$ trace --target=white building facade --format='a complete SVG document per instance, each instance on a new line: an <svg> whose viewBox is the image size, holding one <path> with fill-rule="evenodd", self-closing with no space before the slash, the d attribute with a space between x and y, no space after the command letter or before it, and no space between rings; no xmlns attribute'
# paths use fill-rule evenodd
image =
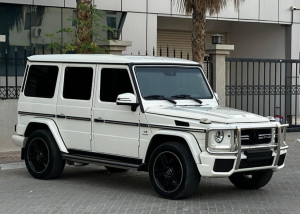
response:
<svg viewBox="0 0 300 214"><path fill-rule="evenodd" d="M246 0L241 3L238 9L234 8L233 1L229 0L227 7L217 14L211 15L207 14L207 35L215 33L224 34L224 43L235 44L235 49L230 56L234 57L299 59L300 45L300 10L292 10L292 8L300 8L300 0ZM122 40L132 42L132 46L127 48L126 54L139 54L153 53L153 48L157 49L161 48L164 56L167 45L170 50L176 49L181 51L185 54L191 53L190 37L192 26L191 17L187 16L179 9L177 0L94 0L93 2L97 9L108 11L127 12L121 35ZM76 8L76 0L0 0L0 3L20 4L51 7L58 8ZM209 35L206 42L210 43Z"/></svg>

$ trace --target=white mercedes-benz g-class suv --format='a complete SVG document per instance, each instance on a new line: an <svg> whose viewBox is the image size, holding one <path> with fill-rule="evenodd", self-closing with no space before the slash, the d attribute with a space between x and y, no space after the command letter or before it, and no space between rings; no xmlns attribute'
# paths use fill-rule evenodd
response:
<svg viewBox="0 0 300 214"><path fill-rule="evenodd" d="M210 87L201 67L198 63L186 60L154 57L133 56L97 55L42 55L29 57L18 103L18 122L13 140L15 144L22 147L22 156L29 172L34 178L47 179L58 177L63 171L65 164L86 164L93 163L105 166L108 170L120 172L130 168L148 172L151 183L156 192L163 197L177 199L189 196L197 189L201 177L228 177L237 188L257 189L266 185L271 179L273 172L284 167L284 162L288 147L285 142L286 129L287 125L281 125L272 117L264 117L239 110L219 106L215 95Z"/></svg>

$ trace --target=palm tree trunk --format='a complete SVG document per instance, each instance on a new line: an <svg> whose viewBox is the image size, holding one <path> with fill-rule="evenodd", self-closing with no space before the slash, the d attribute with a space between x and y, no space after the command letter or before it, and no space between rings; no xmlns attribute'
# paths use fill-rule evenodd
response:
<svg viewBox="0 0 300 214"><path fill-rule="evenodd" d="M192 50L193 60L200 63L203 67L204 65L205 48L205 44L206 20L206 11L199 11L193 10L193 18L192 41Z"/></svg>
<svg viewBox="0 0 300 214"><path fill-rule="evenodd" d="M93 43L92 22L92 0L77 0L77 52L80 53L89 53L91 52L89 48L85 48L88 46Z"/></svg>

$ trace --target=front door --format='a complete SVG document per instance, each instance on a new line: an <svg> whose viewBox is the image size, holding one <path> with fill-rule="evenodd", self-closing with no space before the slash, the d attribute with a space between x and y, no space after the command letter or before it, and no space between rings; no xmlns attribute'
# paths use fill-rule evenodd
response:
<svg viewBox="0 0 300 214"><path fill-rule="evenodd" d="M66 145L68 149L73 149L87 151L91 151L91 114L93 94L93 86L95 70L96 66L93 65L67 64L63 66L63 72L57 104L57 122L63 138Z"/></svg>
<svg viewBox="0 0 300 214"><path fill-rule="evenodd" d="M124 93L131 93L136 94L133 88L132 80L131 80L127 66L104 66L99 69L98 75L96 80L97 84L93 106L93 148L95 152L119 156L133 157L138 158L139 134L139 108L135 111L131 111L131 106L117 105L116 100L118 95Z"/></svg>

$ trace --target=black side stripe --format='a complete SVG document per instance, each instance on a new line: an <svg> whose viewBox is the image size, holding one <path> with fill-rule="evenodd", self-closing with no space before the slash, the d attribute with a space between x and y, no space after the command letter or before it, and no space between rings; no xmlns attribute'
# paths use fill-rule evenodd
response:
<svg viewBox="0 0 300 214"><path fill-rule="evenodd" d="M94 122L104 123L117 124L121 125L138 126L143 127L156 128L172 130L181 131L190 131L201 132L205 133L207 131L204 129L199 129L187 128L181 127L169 126L157 125L153 124L135 123L126 122L118 121L107 120L99 119L94 119Z"/></svg>
<svg viewBox="0 0 300 214"><path fill-rule="evenodd" d="M125 125L134 126L147 127L152 128L156 128L172 130L181 131L190 131L201 132L205 133L207 131L204 129L200 129L188 128L171 126L167 126L151 124L135 123L119 121L108 120L98 119L94 119L94 122L108 123L113 124ZM18 114L24 115L28 115L44 117L51 117L64 118L64 117L60 115L44 114L39 113L25 112L19 111ZM70 116L66 116L67 119L79 120L86 121L91 121L91 118L75 117Z"/></svg>
<svg viewBox="0 0 300 214"><path fill-rule="evenodd" d="M138 123L126 122L120 121L108 120L98 119L94 119L94 122L104 123L113 124L125 125L132 126L136 126L140 125Z"/></svg>
<svg viewBox="0 0 300 214"><path fill-rule="evenodd" d="M87 121L91 121L91 118L78 117L70 116L66 116L66 119L76 120Z"/></svg>
<svg viewBox="0 0 300 214"><path fill-rule="evenodd" d="M33 116L46 117L55 117L55 114L51 114L37 113L30 112L18 111L18 114L23 115Z"/></svg>
<svg viewBox="0 0 300 214"><path fill-rule="evenodd" d="M126 125L133 126L137 126L140 124L136 123L128 122L119 121L105 120L105 123L115 124Z"/></svg>

